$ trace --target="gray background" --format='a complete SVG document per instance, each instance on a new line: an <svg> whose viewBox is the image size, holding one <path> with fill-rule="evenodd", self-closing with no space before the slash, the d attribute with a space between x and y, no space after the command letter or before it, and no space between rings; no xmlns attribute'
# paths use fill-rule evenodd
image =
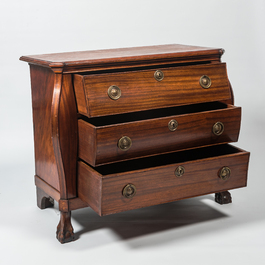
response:
<svg viewBox="0 0 265 265"><path fill-rule="evenodd" d="M265 97L264 86L265 62L265 4L264 0L241 1L222 0L148 1L143 0L125 1L114 0L110 1L52 0L41 1L25 0L10 0L0 2L1 85L0 109L1 113L0 134L1 147L0 172L0 240L1 264L73 264L179 264L265 264L265 218L264 137L265 123L263 102ZM243 108L241 132L239 141L236 145L251 152L248 187L232 191L233 204L222 206L215 204L211 195L99 218L91 209L73 211L73 224L75 231L80 238L76 242L63 245L59 244L55 238L55 229L59 219L58 208L42 211L37 208L35 199L33 137L29 70L27 64L17 60L22 55L84 50L140 46L176 43L222 48L226 50L222 60L227 62L228 74L234 90L235 104Z"/></svg>

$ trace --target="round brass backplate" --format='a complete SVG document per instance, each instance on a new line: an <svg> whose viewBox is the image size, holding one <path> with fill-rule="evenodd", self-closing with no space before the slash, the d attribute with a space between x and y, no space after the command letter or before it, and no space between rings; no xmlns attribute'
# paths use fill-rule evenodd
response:
<svg viewBox="0 0 265 265"><path fill-rule="evenodd" d="M135 185L131 184L127 184L123 189L122 193L125 198L132 198L136 193L136 189Z"/></svg>
<svg viewBox="0 0 265 265"><path fill-rule="evenodd" d="M121 90L118 86L114 85L113 85L109 87L108 91L108 95L111 99L116 100L120 98L121 96Z"/></svg>
<svg viewBox="0 0 265 265"><path fill-rule="evenodd" d="M226 180L230 177L231 173L231 169L229 167L225 166L226 167L222 167L219 171L219 176L222 180Z"/></svg>
<svg viewBox="0 0 265 265"><path fill-rule="evenodd" d="M175 131L176 130L178 126L178 122L174 119L173 119L169 121L168 126L169 130L171 131Z"/></svg>
<svg viewBox="0 0 265 265"><path fill-rule="evenodd" d="M185 172L185 168L182 166L178 166L175 171L176 178L177 177L182 177Z"/></svg>
<svg viewBox="0 0 265 265"><path fill-rule="evenodd" d="M164 77L164 73L160 70L157 70L154 74L154 78L158 81L162 81Z"/></svg>
<svg viewBox="0 0 265 265"><path fill-rule="evenodd" d="M224 124L221 122L216 122L213 126L212 130L214 134L218 136L222 134L224 131Z"/></svg>
<svg viewBox="0 0 265 265"><path fill-rule="evenodd" d="M203 77L202 75L199 81L199 82L202 87L207 89L208 88L211 86L211 80L207 75L203 75Z"/></svg>
<svg viewBox="0 0 265 265"><path fill-rule="evenodd" d="M124 136L120 138L118 142L118 146L122 151L126 151L130 149L132 145L132 139L131 141L130 137L126 136Z"/></svg>

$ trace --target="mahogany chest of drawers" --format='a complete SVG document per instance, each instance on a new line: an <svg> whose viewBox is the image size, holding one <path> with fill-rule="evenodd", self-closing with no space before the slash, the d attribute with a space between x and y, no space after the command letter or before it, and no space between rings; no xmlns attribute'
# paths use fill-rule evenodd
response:
<svg viewBox="0 0 265 265"><path fill-rule="evenodd" d="M74 237L71 221L71 210L89 206L101 216L207 194L214 193L216 202L223 204L232 202L228 190L246 186L249 157L249 153L227 143L238 141L241 120L241 108L234 106L233 93L226 73L226 64L221 62L223 50L219 49L180 45L162 45L145 47L64 53L30 56L22 56L20 59L29 63L31 78L34 131L37 198L37 204L42 209L52 206L54 199L58 201L61 216L57 231L57 238L62 243L72 241Z"/></svg>

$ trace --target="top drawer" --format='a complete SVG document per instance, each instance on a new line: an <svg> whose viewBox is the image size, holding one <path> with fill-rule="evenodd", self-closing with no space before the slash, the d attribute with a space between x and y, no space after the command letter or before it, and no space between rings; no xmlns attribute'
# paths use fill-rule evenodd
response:
<svg viewBox="0 0 265 265"><path fill-rule="evenodd" d="M91 117L100 116L123 113L174 106L196 103L227 100L231 98L231 95L227 76L225 63L220 63L216 64L208 64L192 66L173 67L148 70L94 74L74 74L74 84L78 108L79 113Z"/></svg>

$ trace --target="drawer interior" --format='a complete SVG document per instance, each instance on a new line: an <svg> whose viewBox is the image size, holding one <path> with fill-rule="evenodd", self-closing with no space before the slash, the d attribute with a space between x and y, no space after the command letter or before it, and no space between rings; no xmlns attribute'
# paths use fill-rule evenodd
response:
<svg viewBox="0 0 265 265"><path fill-rule="evenodd" d="M156 167L178 163L181 163L209 158L217 157L221 156L230 155L243 152L239 149L231 145L227 144L211 146L206 147L177 152L149 157L120 162L99 166L94 169L103 175L109 175L114 174L131 171L139 170L147 168Z"/></svg>
<svg viewBox="0 0 265 265"><path fill-rule="evenodd" d="M108 125L119 124L128 122L144 120L160 118L162 117L180 115L194 113L198 113L208 111L220 110L224 109L231 108L231 105L227 105L221 102L208 102L206 103L194 104L190 105L186 105L175 107L165 108L152 110L142 111L131 113L120 114L108 116L89 118L82 116L82 119L91 124L95 126L104 126Z"/></svg>

